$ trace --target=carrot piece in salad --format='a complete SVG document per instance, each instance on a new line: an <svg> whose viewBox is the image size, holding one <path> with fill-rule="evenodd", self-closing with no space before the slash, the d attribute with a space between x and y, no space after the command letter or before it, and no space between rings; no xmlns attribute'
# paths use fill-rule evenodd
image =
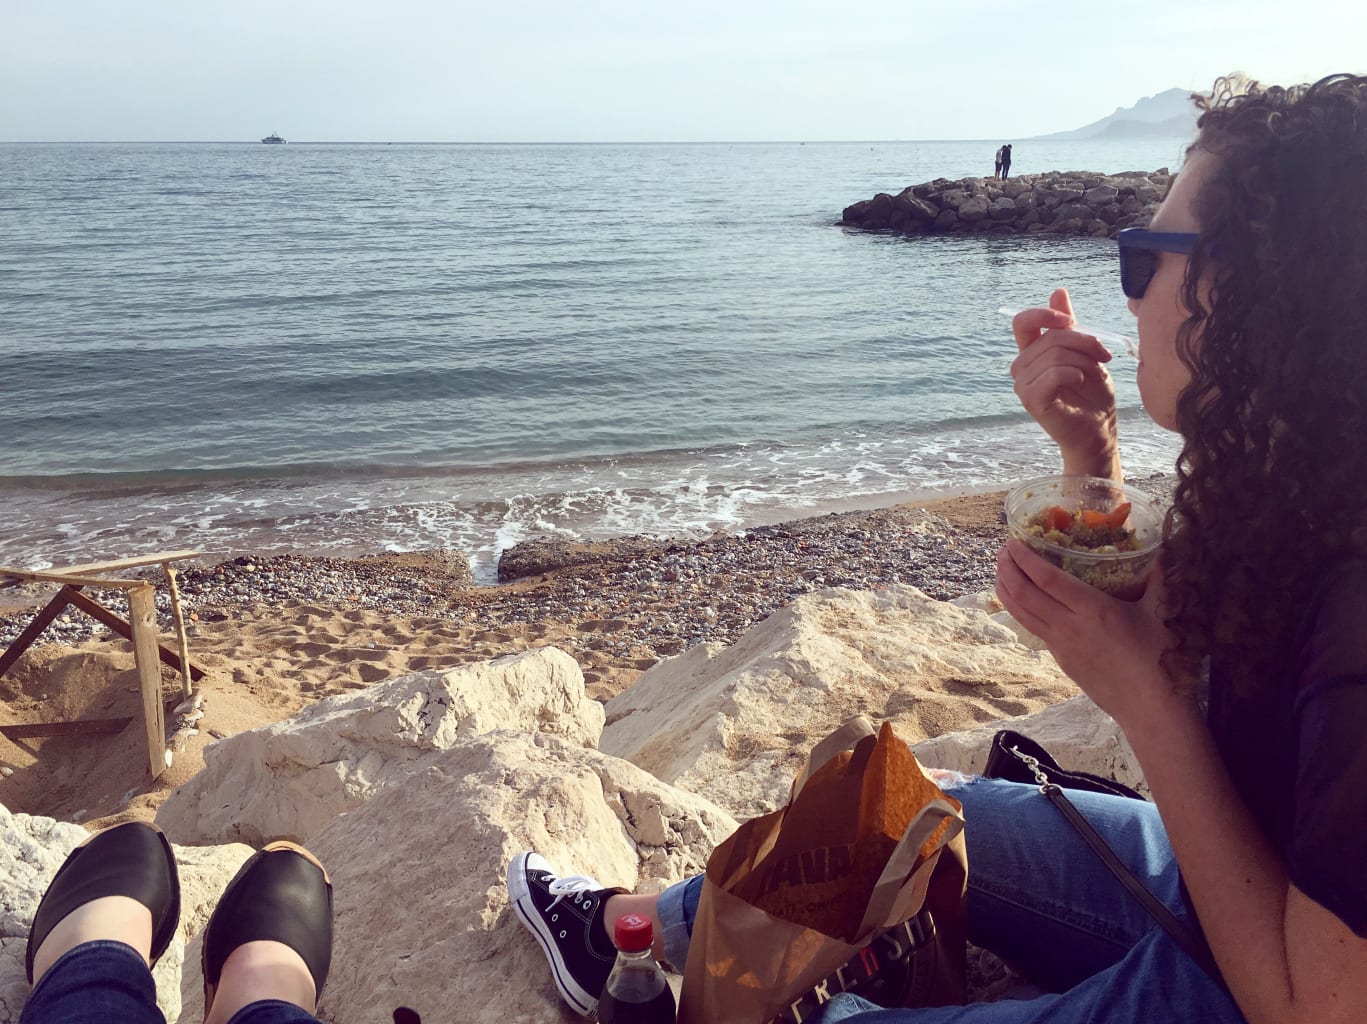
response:
<svg viewBox="0 0 1367 1024"><path fill-rule="evenodd" d="M1124 525L1132 509L1132 504L1127 502L1119 505L1109 513L1089 509L1081 511L1081 518L1083 525L1093 529L1106 528L1119 529Z"/></svg>
<svg viewBox="0 0 1367 1024"><path fill-rule="evenodd" d="M1066 531L1074 524L1072 514L1057 505L1045 510L1045 522L1049 530Z"/></svg>

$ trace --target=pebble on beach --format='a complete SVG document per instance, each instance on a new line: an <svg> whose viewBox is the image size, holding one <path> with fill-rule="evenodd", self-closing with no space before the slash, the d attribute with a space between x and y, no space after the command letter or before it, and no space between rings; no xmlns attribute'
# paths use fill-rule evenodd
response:
<svg viewBox="0 0 1367 1024"><path fill-rule="evenodd" d="M273 607L303 606L376 612L393 618L456 623L482 638L483 656L496 657L512 626L557 624L560 645L587 664L628 666L639 672L655 658L677 654L701 642L731 644L759 621L803 593L831 587L870 589L908 583L941 600L994 589L996 551L1006 537L999 493L822 516L691 540L637 537L583 544L536 540L504 553L498 586L474 586L464 557L446 551L347 559L290 555L230 558L212 565L187 566L179 579L192 637L198 629L231 623ZM69 609L48 628L40 642L70 644L110 634L104 627ZM9 644L31 619L32 607L0 611L0 646ZM1166 502L1171 479L1159 477L1133 482ZM169 596L159 586L156 601L163 633L171 631Z"/></svg>

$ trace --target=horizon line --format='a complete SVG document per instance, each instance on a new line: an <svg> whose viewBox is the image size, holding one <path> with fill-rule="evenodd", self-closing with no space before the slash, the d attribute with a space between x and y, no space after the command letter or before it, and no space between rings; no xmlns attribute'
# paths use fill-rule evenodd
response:
<svg viewBox="0 0 1367 1024"><path fill-rule="evenodd" d="M991 137L873 139L758 139L736 140L700 139L664 140L433 140L407 139L381 140L321 140L285 141L289 145L376 145L526 146L663 145L827 145L934 143L1000 143L1001 136ZM264 145L260 139L122 139L100 140L78 139L0 139L1 145ZM1047 134L1034 136L1012 136L1007 140L1064 142L1115 141L1138 141L1134 139L1100 139L1096 136L1077 138L1057 138ZM1145 136L1144 139L1159 139L1167 136Z"/></svg>

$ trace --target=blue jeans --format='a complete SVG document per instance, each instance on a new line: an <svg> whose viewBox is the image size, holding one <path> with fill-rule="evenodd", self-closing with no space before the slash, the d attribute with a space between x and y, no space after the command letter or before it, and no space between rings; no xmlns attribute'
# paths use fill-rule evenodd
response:
<svg viewBox="0 0 1367 1024"><path fill-rule="evenodd" d="M1204 1024L1246 1024L1229 994L1188 957L1111 874L1059 812L1033 785L966 778L946 791L963 803L969 869L967 907L970 939L1015 966L1052 993L1028 999L935 1008L886 1010L853 995L836 995L815 1024L1016 1024L1150 1024L1155 1021L1200 1021ZM1069 797L1118 855L1180 919L1190 917L1181 893L1177 863L1154 805L1126 798L1070 791ZM665 890L658 904L668 961L682 965L703 881L700 876Z"/></svg>
<svg viewBox="0 0 1367 1024"><path fill-rule="evenodd" d="M114 941L94 941L77 946L63 955L38 981L20 1016L20 1024L167 1024L157 1004L155 985L146 963L133 947ZM228 1024L318 1024L317 1019L298 1007L276 999L255 1002L239 1010Z"/></svg>

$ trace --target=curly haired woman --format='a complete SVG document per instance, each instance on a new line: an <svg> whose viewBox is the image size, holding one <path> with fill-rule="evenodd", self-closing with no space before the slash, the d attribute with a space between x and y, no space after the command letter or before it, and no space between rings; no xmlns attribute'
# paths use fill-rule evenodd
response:
<svg viewBox="0 0 1367 1024"><path fill-rule="evenodd" d="M1013 540L998 555L998 594L1015 618L1046 641L1063 669L1121 725L1143 769L1154 803L1088 793L1071 795L1081 812L1173 913L1199 926L1216 967L1208 974L1125 891L1036 787L999 780L958 779L945 787L964 804L969 861L969 937L1017 965L1051 991L1034 999L912 1010L883 1010L844 994L826 1006L820 1024L995 1024L1182 1021L1318 1024L1367 1021L1367 78L1339 75L1296 89L1216 86L1188 158L1149 229L1121 236L1121 278L1141 339L1138 387L1149 415L1184 438L1175 503L1166 523L1163 559L1137 603L1113 599L1056 569ZM1060 447L1066 472L1120 479L1114 392L1099 341L1076 330L1066 293L1059 289L1047 307L1020 312L1012 325L1020 351L1012 370L1021 402ZM565 977L592 988L588 957L598 923L628 909L655 911L670 961L682 963L697 883L667 889L657 903L600 889L588 879L556 879L533 853L515 860L510 876L520 914L534 931L540 895L573 890L589 925L579 949L544 944L567 1000Z"/></svg>

